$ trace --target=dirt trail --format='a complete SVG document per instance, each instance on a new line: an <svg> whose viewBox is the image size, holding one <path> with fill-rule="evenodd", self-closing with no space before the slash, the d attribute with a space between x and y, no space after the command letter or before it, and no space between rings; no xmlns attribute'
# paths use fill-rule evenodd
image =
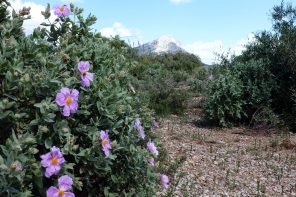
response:
<svg viewBox="0 0 296 197"><path fill-rule="evenodd" d="M168 150L168 155L171 160L186 154L186 160L178 170L174 177L169 177L176 181L181 176L180 181L173 196L277 196L296 196L296 150L293 146L296 142L296 135L291 133L285 135L277 133L270 134L259 132L244 132L243 128L222 129L216 128L203 128L195 125L194 122L199 117L191 111L186 117L171 116L161 120L161 128L157 129L165 148ZM167 196L168 190L163 190L158 196ZM174 187L171 183L170 187Z"/></svg>

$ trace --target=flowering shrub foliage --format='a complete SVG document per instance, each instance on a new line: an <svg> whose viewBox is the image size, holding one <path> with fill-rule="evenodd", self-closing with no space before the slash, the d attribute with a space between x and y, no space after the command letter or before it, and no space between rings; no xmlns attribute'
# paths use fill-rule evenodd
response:
<svg viewBox="0 0 296 197"><path fill-rule="evenodd" d="M24 20L29 19L29 8L21 9L18 14L14 11L10 14L7 9L10 5L8 1L2 0L0 8L0 129L0 170L0 196L99 196L103 194L107 196L153 196L156 192L159 181L155 167L151 163L151 154L147 146L148 139L152 139L156 143L151 146L155 153L158 142L155 135L150 131L154 119L153 114L144 103L139 103L135 100L136 92L130 90L130 77L126 72L131 65L127 62L123 54L112 48L109 42L103 40L100 34L90 32L90 26L95 23L96 17L89 15L85 20L82 15L83 10L76 7L72 4L68 6L54 6L55 14L60 17L50 23L42 23L41 25L50 29L36 27L32 35L24 36L20 28ZM50 4L42 13L46 20L50 18ZM77 22L70 20L72 16L76 18ZM141 135L136 131L139 126ZM144 129L148 138L144 138ZM59 187L54 187L57 180Z"/></svg>

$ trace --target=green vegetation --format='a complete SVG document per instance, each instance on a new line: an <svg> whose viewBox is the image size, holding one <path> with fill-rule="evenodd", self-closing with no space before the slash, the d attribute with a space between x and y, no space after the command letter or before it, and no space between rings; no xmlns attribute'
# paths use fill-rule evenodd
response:
<svg viewBox="0 0 296 197"><path fill-rule="evenodd" d="M272 121L279 118L293 131L296 127L296 101L295 97L296 89L296 68L295 64L296 36L296 29L295 22L296 14L296 9L289 4L286 5L282 2L281 6L275 6L272 13L273 23L273 31L269 32L265 31L255 34L256 41L248 45L245 51L239 56L233 57L229 60L224 59L219 67L219 74L209 87L208 100L205 110L208 118L212 121L222 126L249 123L255 113L263 109L268 109L269 113L265 113L265 117L266 121Z"/></svg>
<svg viewBox="0 0 296 197"><path fill-rule="evenodd" d="M131 91L130 86L131 77L128 73L129 63L124 56L124 48L114 47L108 40L104 41L100 34L90 33L90 26L95 23L96 17L89 15L85 20L82 15L82 9L75 8L71 3L71 15L59 17L51 23L41 24L50 29L36 28L33 34L28 36L23 35L21 27L24 20L28 19L29 9L25 8L18 13L14 11L11 18L7 8L11 5L5 0L1 2L0 30L0 132L0 196L46 196L46 191L52 186L56 187L58 178L67 174L73 181L72 190L76 196L134 196L152 196L156 192L161 181L157 174L157 169L149 163L148 158L155 157L147 147L147 143L150 138L158 148L159 143L154 134L150 132L154 119L153 114L144 103L140 106L144 110L140 111L134 99L136 95ZM44 176L48 169L41 162L41 155L51 154L52 147L58 147L65 160L62 164L58 164L56 173L48 178ZM73 95L75 88L79 94L77 98L78 108L69 105L75 101L76 96L67 97L63 106L57 100L57 95L61 93L61 88L69 88ZM110 155L106 156L102 148L103 142L101 131L109 130L108 138L111 146ZM89 86L81 86L81 80L89 71L94 77ZM82 61L90 63L90 70L84 73L80 72L76 66ZM144 141L135 127L135 119L139 119L146 136ZM43 13L46 20L50 15L50 5ZM61 156L48 161L52 165L56 165ZM70 106L71 112L69 116L65 115L65 109ZM78 19L77 23L71 20L71 16Z"/></svg>

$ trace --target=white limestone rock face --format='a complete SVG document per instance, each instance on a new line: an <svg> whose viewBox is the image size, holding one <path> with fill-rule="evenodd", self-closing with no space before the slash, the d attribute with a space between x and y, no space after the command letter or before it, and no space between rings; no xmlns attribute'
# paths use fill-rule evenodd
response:
<svg viewBox="0 0 296 197"><path fill-rule="evenodd" d="M180 51L184 53L188 53L187 52L184 48L183 50L182 44L178 41L175 40L172 36L168 35L169 36L163 36L157 39L147 43L141 46L135 48L138 49L138 53L139 55L146 54L151 54L156 55L166 53L174 53L174 54Z"/></svg>

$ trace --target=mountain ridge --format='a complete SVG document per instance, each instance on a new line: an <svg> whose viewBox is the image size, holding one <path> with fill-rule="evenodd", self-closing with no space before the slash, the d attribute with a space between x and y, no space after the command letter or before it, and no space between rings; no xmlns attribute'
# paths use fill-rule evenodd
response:
<svg viewBox="0 0 296 197"><path fill-rule="evenodd" d="M165 53L174 53L174 54L180 51L184 53L188 53L182 46L181 42L177 41L170 35L166 35L159 38L150 42L144 44L138 47L136 47L134 48L138 50L137 55L150 54L157 55Z"/></svg>

